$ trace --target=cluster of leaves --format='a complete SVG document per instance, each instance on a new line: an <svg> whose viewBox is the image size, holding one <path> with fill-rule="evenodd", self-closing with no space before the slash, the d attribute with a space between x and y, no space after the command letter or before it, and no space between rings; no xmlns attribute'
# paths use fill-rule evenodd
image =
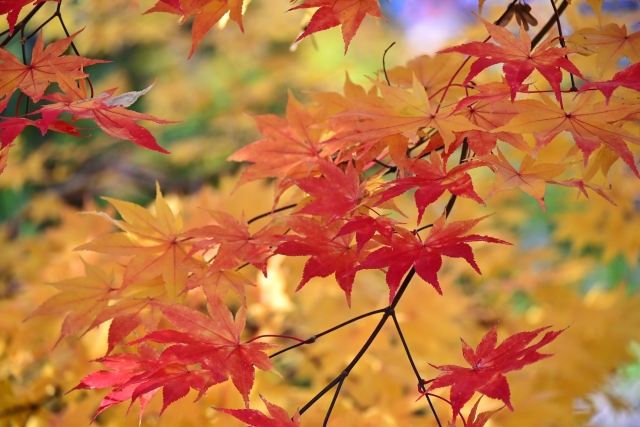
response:
<svg viewBox="0 0 640 427"><path fill-rule="evenodd" d="M636 89L637 65L632 53L625 54L633 65L606 81L585 83L578 91L573 78L587 79L567 56L591 51L609 68L631 48L635 35L616 25L578 31L568 39L573 47L555 46L565 41L551 36L534 49L523 27L519 36L481 19L494 42L475 42L443 50L433 58L425 56L383 73L367 89L346 79L344 94L312 93L314 104L306 107L290 94L285 118L272 115L256 116L256 123L264 138L237 151L229 160L250 162L238 185L265 178L276 178L276 193L269 224L250 232L250 221L212 210L212 224L184 231L180 217L172 212L158 188L154 214L135 204L110 199L123 221L106 218L123 231L95 239L77 249L129 257L119 287L113 276L87 263L85 277L65 280L54 285L63 292L46 301L33 315L66 314L60 338L93 329L110 319L107 355L98 360L110 369L86 376L76 389L111 388L97 413L119 403L140 400L141 414L153 396L162 388L164 409L194 388L200 397L211 387L230 379L246 403L246 409L219 409L253 426L299 426L302 414L318 399L314 398L290 419L282 409L265 401L273 419L248 407L256 369L275 370L265 351L274 346L258 336L244 341L245 307L244 287L253 284L238 270L250 264L267 275L267 260L274 255L308 256L298 290L314 278L333 276L351 305L355 275L361 270L383 270L389 290L389 304L377 328L348 367L317 398L336 386L336 398L344 380L390 317L403 337L393 311L415 273L443 294L438 277L444 257L461 258L480 274L470 242L508 243L500 239L470 233L484 217L456 222L447 219L458 196L483 204L493 193L518 187L535 198L543 209L546 184L574 187L586 195L589 188L607 199L605 191L591 181L597 171L605 176L619 157L638 176L633 156L627 144L640 141L624 124L636 120L640 108L628 97L611 98L617 87ZM509 386L503 374L550 356L537 352L562 332L547 332L538 343L530 345L545 328L513 335L498 346L495 326L474 351L463 341L463 354L471 369L451 365L435 366L443 373L427 382L416 372L422 395L430 396L432 390L449 386L453 422L476 391L511 408ZM78 132L55 120L62 111L83 118L90 117L109 134L154 148L131 120L146 118L124 109L147 90L113 97L113 91L90 97L82 81L84 63L64 70L50 68L32 84L15 84L23 93L56 102L35 111L43 115L39 122L17 117L6 121L2 136L16 135L27 125ZM160 1L153 10L179 14L183 20L195 14L193 46L225 12L241 26L242 1L209 1L192 11L179 1ZM342 2L308 1L297 7L319 7L303 36L341 23L346 46L366 13L379 14L377 1L362 1L357 15L337 8ZM563 163L542 163L535 156L564 132L571 134L574 144ZM405 225L395 199L412 189L418 218L415 227ZM437 83L438 63L459 52L470 56L443 82ZM495 177L492 191L483 197L474 190L475 168ZM186 293L201 288L209 315L186 305ZM110 354L136 330L145 332L142 337L126 344L137 345L137 353ZM504 64L500 80L475 83L494 64ZM464 424L484 426L491 413L477 414L478 400ZM534 70L548 82L550 90L531 90L528 81ZM241 303L235 319L222 299L231 289ZM620 43L609 50L593 40L616 33ZM54 80L66 94L44 95L44 88ZM519 168L513 166L505 153L509 151L522 159ZM423 217L440 210L433 223L421 226ZM296 200L294 205L278 206L285 193ZM561 89L568 72L572 75L570 89ZM465 76L461 72L472 57L477 57ZM455 165L452 155L459 150L460 159ZM443 207L440 198L446 194L450 200ZM316 338L298 341L310 345Z"/></svg>
<svg viewBox="0 0 640 427"><path fill-rule="evenodd" d="M137 124L134 120L147 120L159 123L173 123L155 117L127 109L142 95L148 92L153 85L141 91L129 92L114 96L116 87L94 96L93 87L83 68L91 65L108 62L104 60L88 59L79 55L73 41L82 30L69 35L62 17L60 0L54 14L29 35L25 35L25 27L45 1L38 0L29 14L16 25L16 21L22 8L31 2L19 1L9 2L0 9L0 14L6 14L9 25L8 34L0 46L0 113L4 111L15 92L19 93L14 117L3 117L0 122L0 174L4 170L9 149L18 135L28 126L35 126L44 136L49 130L81 137L80 128L59 118L62 113L68 113L73 121L80 119L91 119L99 128L112 137L131 141L145 148L167 153L148 130ZM57 17L67 36L44 47L43 27ZM22 40L22 58L17 57L3 48L18 34ZM25 46L28 40L38 36L28 57ZM54 81L59 86L60 92L44 93ZM29 113L30 100L40 107ZM22 114L20 106L24 95L27 99ZM71 46L75 54L64 54ZM52 102L44 105L38 105L43 100ZM35 114L40 114L41 118L33 119Z"/></svg>

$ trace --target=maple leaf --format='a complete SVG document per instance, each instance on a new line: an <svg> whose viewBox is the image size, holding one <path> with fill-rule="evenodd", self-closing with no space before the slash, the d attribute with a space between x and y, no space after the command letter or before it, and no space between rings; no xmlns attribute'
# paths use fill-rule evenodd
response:
<svg viewBox="0 0 640 427"><path fill-rule="evenodd" d="M35 6L35 5L49 1L54 1L58 3L61 1L59 0L2 0L0 3L0 15L7 15L6 19L9 26L9 34L13 35L16 23L22 9L23 8L30 3Z"/></svg>
<svg viewBox="0 0 640 427"><path fill-rule="evenodd" d="M428 55L421 55L405 63L407 66L399 66L388 70L386 75L393 86L398 86L406 88L412 88L414 75L427 92L433 93L447 86L451 77L451 69L459 66L459 61L451 55L435 55L431 57ZM461 72L467 68L465 63ZM449 89L454 90L455 86Z"/></svg>
<svg viewBox="0 0 640 427"><path fill-rule="evenodd" d="M67 314L62 324L60 336L56 342L55 347L64 338L70 335L81 331L86 328L91 329L90 325L98 314L108 307L110 297L116 291L113 273L109 275L99 268L83 261L85 269L85 276L63 280L50 284L62 292L48 299L33 312L26 320L38 316Z"/></svg>
<svg viewBox="0 0 640 427"><path fill-rule="evenodd" d="M11 144L15 139L26 127L30 125L38 128L43 136L48 130L53 130L58 132L80 137L83 135L78 132L76 127L68 123L58 120L47 123L43 119L34 120L18 117L11 117L9 118L4 118L0 123L0 147L5 147Z"/></svg>
<svg viewBox="0 0 640 427"><path fill-rule="evenodd" d="M150 302L164 302L168 303L173 300L167 296L165 283L161 275L150 280L137 282L129 286L116 289L111 297L110 305L101 311L87 330L88 331L109 320L113 319L109 327L107 342L107 355L120 343L141 324L149 331L155 330L162 314Z"/></svg>
<svg viewBox="0 0 640 427"><path fill-rule="evenodd" d="M64 75L69 80L84 78L88 76L83 70L84 67L98 63L106 63L111 61L89 59L73 55L60 56L69 47L76 35L83 31L81 30L70 36L52 43L44 48L43 36L41 31L33 47L30 65L26 65L20 60L4 48L0 49L0 60L4 63L0 64L0 98L9 97L18 88L37 103L43 96L44 92L51 82L60 82L60 75Z"/></svg>
<svg viewBox="0 0 640 427"><path fill-rule="evenodd" d="M467 171L474 168L485 166L484 162L468 161L448 171L440 156L437 152L432 152L429 161L417 158L406 161L405 166L414 176L407 177L394 180L382 186L385 190L381 193L381 197L374 206L376 206L385 201L398 196L413 188L417 187L414 197L418 211L418 225L426 208L435 201L447 190L453 194L472 199L484 206L483 200L474 192L472 180Z"/></svg>
<svg viewBox="0 0 640 427"><path fill-rule="evenodd" d="M505 82L503 77L503 81L499 82L491 82L486 84L474 86L473 89L479 91L480 93L468 96L459 101L453 113L455 114L476 103L486 102L492 107L504 100L509 99L511 95L511 87ZM529 84L522 84L517 90L518 93L529 93Z"/></svg>
<svg viewBox="0 0 640 427"><path fill-rule="evenodd" d="M200 287L201 287L209 301L211 301L216 298L220 298L224 297L229 289L233 290L242 301L246 300L244 286L254 286L256 285L239 272L231 269L223 270L212 269L209 263L193 260L195 268L192 275L188 278L183 292Z"/></svg>
<svg viewBox="0 0 640 427"><path fill-rule="evenodd" d="M360 182L360 176L356 171L353 162L348 162L344 171L330 162L322 160L319 164L323 177L312 177L293 180L300 189L315 198L296 213L320 216L329 215L331 220L337 217L342 217L363 205L369 196L369 192L366 188L366 181Z"/></svg>
<svg viewBox="0 0 640 427"><path fill-rule="evenodd" d="M241 343L241 334L244 329L246 318L245 307L241 306L236 315L235 320L222 300L217 299L207 305L212 317L190 308L178 305L157 305L170 323L184 332L172 330L155 331L130 344L149 341L167 344L176 344L164 350L159 360L169 362L178 361L184 365L200 364L202 371L210 372L216 383L224 381L230 377L234 385L242 396L247 407L249 403L249 392L253 386L255 375L255 367L265 371L276 371L264 350L278 346L262 342L251 342ZM203 387L201 394L207 389Z"/></svg>
<svg viewBox="0 0 640 427"><path fill-rule="evenodd" d="M9 149L10 149L12 145L8 145L0 149L0 173L1 175L7 165Z"/></svg>
<svg viewBox="0 0 640 427"><path fill-rule="evenodd" d="M289 92L286 114L287 119L272 115L254 116L259 130L266 138L252 143L242 148L229 157L228 160L240 162L248 161L253 163L243 173L237 185L238 187L244 183L259 179L271 177L284 177L301 167L306 177L308 171L319 162L319 149L318 144L323 131L310 128L316 123L309 111Z"/></svg>
<svg viewBox="0 0 640 427"><path fill-rule="evenodd" d="M386 280L390 290L390 303L392 303L401 281L407 271L412 267L421 278L432 285L438 293L443 294L437 278L437 273L442 265L442 256L463 258L480 274L480 270L475 261L472 250L468 243L481 241L504 244L511 244L502 240L491 237L472 234L464 235L486 216L472 220L453 222L445 225L446 218L443 214L433 225L428 236L423 242L417 234L397 226L390 245L383 247L371 253L355 270L388 268L386 275Z"/></svg>
<svg viewBox="0 0 640 427"><path fill-rule="evenodd" d="M393 233L395 232L393 226L399 223L385 216L379 216L375 218L367 215L358 215L348 219L335 236L335 238L344 236L355 232L358 253L360 252L366 243L372 239L376 232L385 237L390 243Z"/></svg>
<svg viewBox="0 0 640 427"><path fill-rule="evenodd" d="M258 410L242 409L213 408L216 410L233 416L246 424L250 427L299 427L301 420L299 412L297 410L293 417L289 417L288 413L282 408L267 401L264 397L260 396L267 408L272 418L270 418Z"/></svg>
<svg viewBox="0 0 640 427"><path fill-rule="evenodd" d="M521 188L524 192L535 198L544 212L545 210L544 198L547 183L579 188L584 195L588 197L585 187L592 189L604 198L614 204L613 202L600 188L594 187L580 180L556 180L554 178L564 173L571 164L542 163L534 164L534 160L530 155L526 155L522 161L518 170L511 165L501 151L498 148L498 156L491 154L482 157L496 172L492 190L487 196L487 199L497 192L512 189L517 187Z"/></svg>
<svg viewBox="0 0 640 427"><path fill-rule="evenodd" d="M75 249L129 256L134 255L133 259L127 263L123 277L123 288L135 283L152 279L160 275L164 280L167 292L170 297L176 297L183 289L188 275L188 260L186 260L190 247L184 242L188 239L182 236L182 219L180 215L175 216L163 197L158 184L156 184L156 216L152 215L149 211L135 204L110 198L103 198L116 207L124 221L108 219L123 231L106 235L96 239Z"/></svg>
<svg viewBox="0 0 640 427"><path fill-rule="evenodd" d="M473 130L456 133L456 140L450 145L445 154L447 158L459 147L463 144L465 138L471 149L476 155L481 156L489 153L496 145L498 139L508 143L523 152L530 153L532 150L521 135L508 132L489 132L494 129L504 125L521 112L512 102L505 102L510 93L510 89L505 83L492 83L478 87L481 93L467 97L460 101L453 113L464 116L470 122L484 130ZM518 91L525 92L529 89L524 84Z"/></svg>
<svg viewBox="0 0 640 427"><path fill-rule="evenodd" d="M465 427L484 427L485 425L492 416L504 408L504 406L496 410L483 412L479 414L477 414L478 405L483 396L480 396L474 405L466 421ZM449 427L456 427L456 424L449 423Z"/></svg>
<svg viewBox="0 0 640 427"><path fill-rule="evenodd" d="M384 108L374 107L348 110L333 117L331 121L332 127L339 133L333 138L323 143L342 142L344 146L350 145L357 141L361 143L374 143L381 139L392 135L401 134L414 139L417 131L423 128L434 128L440 133L447 148L455 139L454 131L481 129L464 118L457 115L451 115L452 108L448 109L444 108L437 111L437 105L435 101L431 101L425 89L414 76L412 94L403 88L393 87L374 81L387 104Z"/></svg>
<svg viewBox="0 0 640 427"><path fill-rule="evenodd" d="M186 231L183 235L189 238L205 239L194 243L190 254L203 250L205 252L211 249L218 248L215 257L209 268L209 272L214 273L215 271L233 269L245 263L249 263L262 271L266 277L267 260L272 254L271 247L279 242L282 234L286 231L286 227L277 223L269 224L252 235L248 230L248 225L243 216L241 223L228 213L220 211L208 211L215 221L215 225L210 225Z"/></svg>
<svg viewBox="0 0 640 427"><path fill-rule="evenodd" d="M229 14L229 18L237 23L243 33L244 31L242 17L244 0L159 0L154 6L144 13L161 12L181 15L180 22L182 25L190 16L195 16L192 26L192 46L188 58L192 56L195 50L204 37L213 27L217 23L227 14Z"/></svg>
<svg viewBox="0 0 640 427"><path fill-rule="evenodd" d="M478 405L483 396L481 396L476 402L473 407L467 419L467 427L484 427L485 425L492 416L504 408L504 406L492 411L488 411L477 414Z"/></svg>
<svg viewBox="0 0 640 427"><path fill-rule="evenodd" d="M289 10L293 10L307 8L319 8L314 14L303 33L296 40L296 42L313 33L331 28L340 25L345 45L345 54L347 52L350 42L367 14L379 18L385 19L380 10L377 0L307 0L302 4L297 6Z"/></svg>
<svg viewBox="0 0 640 427"><path fill-rule="evenodd" d="M530 76L533 70L537 70L549 83L554 91L559 102L562 103L560 88L562 77L561 68L579 77L584 78L579 70L564 56L578 51L574 49L551 47L555 39L550 36L531 52L531 40L524 28L520 26L520 41L509 30L493 24L476 15L483 23L491 36L498 44L473 42L445 49L437 53L445 53L456 52L479 57L471 66L470 71L462 85L467 84L484 69L496 64L503 63L503 69L507 83L511 89L511 100L515 98L516 93L526 78Z"/></svg>
<svg viewBox="0 0 640 427"><path fill-rule="evenodd" d="M339 219L326 225L315 219L295 216L289 219L288 224L298 236L285 236L285 242L279 245L273 253L291 256L312 256L305 264L302 278L295 291L300 290L312 277L326 277L335 273L336 280L345 293L348 305L351 305L351 294L355 273L354 269L358 261L364 259L372 245L364 245L359 250L352 245L353 233L337 235L342 228L344 223Z"/></svg>
<svg viewBox="0 0 640 427"><path fill-rule="evenodd" d="M434 379L427 391L451 386L450 397L454 421L465 403L469 401L476 391L491 398L503 401L508 408L513 411L510 399L510 389L504 374L521 368L553 355L539 353L538 349L553 341L563 330L546 332L538 343L528 346L541 332L547 330L550 326L540 328L533 331L518 333L509 337L496 347L497 341L496 324L492 329L485 335L474 351L465 341L461 339L463 356L472 368L466 368L454 365L431 366L443 372Z"/></svg>
<svg viewBox="0 0 640 427"><path fill-rule="evenodd" d="M125 109L142 95L148 92L156 82L142 91L128 92L114 97L115 88L104 92L95 97L89 98L85 85L77 86L74 80L58 73L58 84L66 94L57 93L43 97L56 103L44 106L31 114L41 113L43 121L47 126L54 121L63 112L71 113L75 119L82 118L90 118L106 133L113 137L131 141L138 145L148 149L165 153L170 153L158 145L156 140L148 130L136 124L133 120L146 120L161 124L176 123L172 121L164 120L145 114Z"/></svg>
<svg viewBox="0 0 640 427"><path fill-rule="evenodd" d="M615 23L611 23L597 28L585 28L577 31L567 38L567 42L577 47L596 54L596 66L601 76L603 71L617 63L621 58L626 56L632 63L640 62L640 31L628 35L625 23L621 26Z"/></svg>
<svg viewBox="0 0 640 427"><path fill-rule="evenodd" d="M110 387L116 388L106 395L95 414L94 419L103 411L114 405L130 399L132 405L135 400L140 400L140 421L148 403L161 387L163 391L163 403L160 414L173 402L185 396L192 387L202 393L216 381L220 382L227 379L220 375L213 379L214 373L207 375L194 370L189 370L186 366L179 363L170 363L160 358L154 348L144 342L139 345L139 355L131 354L121 354L102 358L97 360L113 371L98 371L85 377L74 389L92 389Z"/></svg>
<svg viewBox="0 0 640 427"><path fill-rule="evenodd" d="M605 97L607 107L614 90L620 87L624 87L638 91L640 91L640 63L636 63L619 72L616 73L611 80L600 82L588 82L579 89L578 94L587 90L596 89L600 91Z"/></svg>
<svg viewBox="0 0 640 427"><path fill-rule="evenodd" d="M618 103L611 103L607 106L605 102L594 103L595 92L587 92L571 102L569 106L563 108L559 107L548 97L541 93L542 102L535 100L523 100L515 103L524 110L527 114L519 114L506 125L495 129L491 132L533 133L537 141L537 148L547 145L555 136L564 131L571 133L577 145L583 153L585 166L588 160L589 155L603 144L616 153L631 169L636 175L640 177L634 161L633 155L627 146L625 140L640 145L640 137L620 127L615 126L609 123L618 121L638 111L638 106Z"/></svg>

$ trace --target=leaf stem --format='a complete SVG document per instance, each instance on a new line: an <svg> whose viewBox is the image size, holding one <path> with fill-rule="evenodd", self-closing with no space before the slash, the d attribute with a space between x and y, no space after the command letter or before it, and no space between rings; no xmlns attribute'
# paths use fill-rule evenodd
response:
<svg viewBox="0 0 640 427"><path fill-rule="evenodd" d="M305 340L295 337L285 335L273 334L263 334L265 335L260 335L253 338L245 342L249 343L261 338L265 338L269 337L280 338L289 339L297 341L301 343L304 343L308 340Z"/></svg>
<svg viewBox="0 0 640 427"><path fill-rule="evenodd" d="M298 204L296 203L288 205L276 209L270 212L267 212L254 217L247 221L247 224L250 224L258 220L269 216L273 214L273 213L277 213L288 209L294 208Z"/></svg>
<svg viewBox="0 0 640 427"><path fill-rule="evenodd" d="M380 309L365 313L326 330L313 336L302 342L291 346L281 350L269 356L271 358L272 358L288 351L306 344L310 344L315 342L319 338L341 328L359 320L366 317L377 314L385 312L388 308Z"/></svg>

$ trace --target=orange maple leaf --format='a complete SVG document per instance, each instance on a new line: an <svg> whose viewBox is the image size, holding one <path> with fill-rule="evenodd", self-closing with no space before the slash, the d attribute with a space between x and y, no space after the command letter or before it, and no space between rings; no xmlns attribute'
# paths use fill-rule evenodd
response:
<svg viewBox="0 0 640 427"><path fill-rule="evenodd" d="M252 143L235 152L227 159L238 162L248 161L253 163L243 173L236 186L259 179L271 177L277 177L282 178L288 176L292 171L301 170L303 176L308 175L308 171L316 165L319 159L319 142L322 135L322 130L310 128L315 124L314 116L289 92L289 97L286 112L287 119L273 115L263 115L254 117L259 130L266 138Z"/></svg>
<svg viewBox="0 0 640 427"><path fill-rule="evenodd" d="M58 315L68 313L63 322L60 335L55 345L57 345L63 338L86 329L91 329L91 325L97 315L107 308L110 298L117 289L114 285L114 273L108 274L98 267L87 263L83 260L85 271L85 276L63 280L50 284L61 291L47 300L26 319L27 320L36 316L51 315Z"/></svg>
<svg viewBox="0 0 640 427"><path fill-rule="evenodd" d="M446 149L455 139L455 133L467 130L483 130L478 126L473 124L463 117L458 115L451 115L453 107L438 110L436 102L430 100L427 92L414 76L412 93L402 88L392 87L382 83L374 82L380 91L386 103L385 107L370 107L348 110L335 116L331 120L332 127L339 133L333 138L325 142L335 149L348 146L356 142L372 144L383 138L393 135L402 134L409 138L414 138L418 130L425 128L434 128L442 136Z"/></svg>
<svg viewBox="0 0 640 427"><path fill-rule="evenodd" d="M210 30L217 23L228 13L231 20L235 21L244 33L242 18L244 0L159 0L153 7L144 13L160 12L169 13L181 16L180 23L184 23L190 16L195 16L192 28L192 46L188 56L190 58L201 41Z"/></svg>
<svg viewBox="0 0 640 427"><path fill-rule="evenodd" d="M0 99L6 96L8 98L18 88L37 103L43 96L44 92L51 82L60 82L60 74L64 75L69 79L80 79L88 76L83 70L84 67L98 63L106 63L111 61L90 59L73 55L59 56L65 52L73 40L82 30L80 30L70 36L52 43L44 48L43 36L41 31L32 50L30 65L26 65L20 60L4 48L0 49L0 58L3 62L0 66Z"/></svg>
<svg viewBox="0 0 640 427"><path fill-rule="evenodd" d="M489 154L480 158L488 163L496 173L492 189L487 196L487 198L498 192L515 188L521 188L526 193L535 198L544 212L545 210L544 198L547 183L579 188L584 195L588 197L585 187L588 187L599 194L608 201L613 202L601 189L587 184L580 180L556 180L555 178L565 172L571 164L542 163L534 164L534 160L530 155L526 155L522 161L518 170L511 165L501 151L497 149L498 155Z"/></svg>
<svg viewBox="0 0 640 427"><path fill-rule="evenodd" d="M562 108L557 105L547 96L541 94L542 102L535 100L524 100L515 102L524 111L510 121L507 125L496 128L492 132L532 133L537 141L537 149L550 143L553 138L563 131L571 133L577 145L583 153L585 166L588 160L589 155L603 144L619 155L638 177L640 177L634 161L633 155L627 146L624 140L640 145L640 137L622 128L611 124L639 111L640 107L613 102L607 106L605 102L594 103L596 92L587 92L570 102L568 106Z"/></svg>

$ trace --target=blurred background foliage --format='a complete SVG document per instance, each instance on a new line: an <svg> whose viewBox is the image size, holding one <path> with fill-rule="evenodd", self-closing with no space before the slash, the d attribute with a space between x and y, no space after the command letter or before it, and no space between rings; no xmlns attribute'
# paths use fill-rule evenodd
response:
<svg viewBox="0 0 640 427"><path fill-rule="evenodd" d="M72 253L73 248L112 230L104 220L77 212L107 209L100 196L110 196L145 205L152 201L157 180L173 207L185 216L187 229L207 222L203 209L223 209L250 217L269 210L273 191L269 183L252 183L231 194L240 165L224 161L236 149L260 138L250 115L284 113L288 89L305 102L311 101L306 92L341 91L346 74L362 85L381 68L382 53L394 40L398 44L387 54L387 67L400 66L419 53L432 53L445 46L485 36L470 11L477 11L477 1L381 0L388 23L366 19L346 56L337 28L292 45L310 16L303 11L285 12L292 5L284 0L252 0L245 16L245 35L234 24L211 31L190 60L186 59L190 46L190 24L178 26L174 15L141 14L154 3L144 0L64 1L63 14L71 32L84 28L75 43L83 56L114 61L88 69L97 92L118 86L123 91L140 90L157 79L156 86L133 107L160 118L183 121L173 125L148 125L169 156L144 150L126 141L116 141L93 128L85 139L26 130L10 152L9 164L0 179L0 426L87 426L104 393L68 391L97 366L87 361L104 355L107 327L64 340L53 350L62 319L40 318L22 322L36 307L56 291L46 284L82 274L81 258L109 270L120 266L99 253ZM576 199L574 190L550 186L546 198L547 212L542 212L534 200L519 192L500 193L491 199L489 212L498 212L477 231L515 242L515 247L480 246L476 256L484 274L480 277L455 260L446 263L441 282L446 293L442 299L417 278L399 308L399 316L420 371L429 379L438 373L428 366L461 362L459 336L474 346L495 322L501 321L501 336L546 325L569 329L551 346L555 356L527 370L510 374L515 412L501 411L486 426L561 426L628 427L640 425L640 358L636 341L640 341L640 182L619 162L613 168L610 193L617 207L598 197ZM273 257L268 279L252 271L259 287L249 292L249 328L258 333L285 333L306 337L365 311L384 306L388 294L381 274L362 271L355 281L353 308L349 311L339 288L323 278L293 294L305 260ZM345 384L330 425L362 427L436 425L423 400L417 402L413 375L392 329L381 336ZM370 333L373 320L367 319L276 361L285 380L260 372L255 389L292 412L342 369ZM233 419L215 412L210 406L241 407L240 397L230 386L217 386L198 404L183 398L158 419L159 403L154 399L142 421L142 426L235 426ZM603 9L604 22L627 22L630 31L639 31L639 2L606 0ZM586 1L574 0L562 19L567 29L599 24ZM125 404L101 414L95 422L101 426L137 425L137 403L127 418ZM487 212L464 199L454 209L453 220L476 217ZM326 398L303 417L303 425L316 425L329 404ZM486 1L483 16L493 19L501 13L508 1ZM543 23L550 15L549 2L531 1L534 15ZM559 159L567 151L559 144L540 152L542 159ZM44 39L52 41L65 35L55 22L44 28ZM411 197L399 202L405 212L413 212ZM46 18L56 6L47 3L40 13ZM488 193L490 183L476 185L480 194ZM495 409L495 402L483 398L484 409ZM437 403L438 412L448 414L450 409ZM443 202L432 209L432 215L442 209ZM7 49L20 49L15 41ZM15 98L6 111L15 109Z"/></svg>

